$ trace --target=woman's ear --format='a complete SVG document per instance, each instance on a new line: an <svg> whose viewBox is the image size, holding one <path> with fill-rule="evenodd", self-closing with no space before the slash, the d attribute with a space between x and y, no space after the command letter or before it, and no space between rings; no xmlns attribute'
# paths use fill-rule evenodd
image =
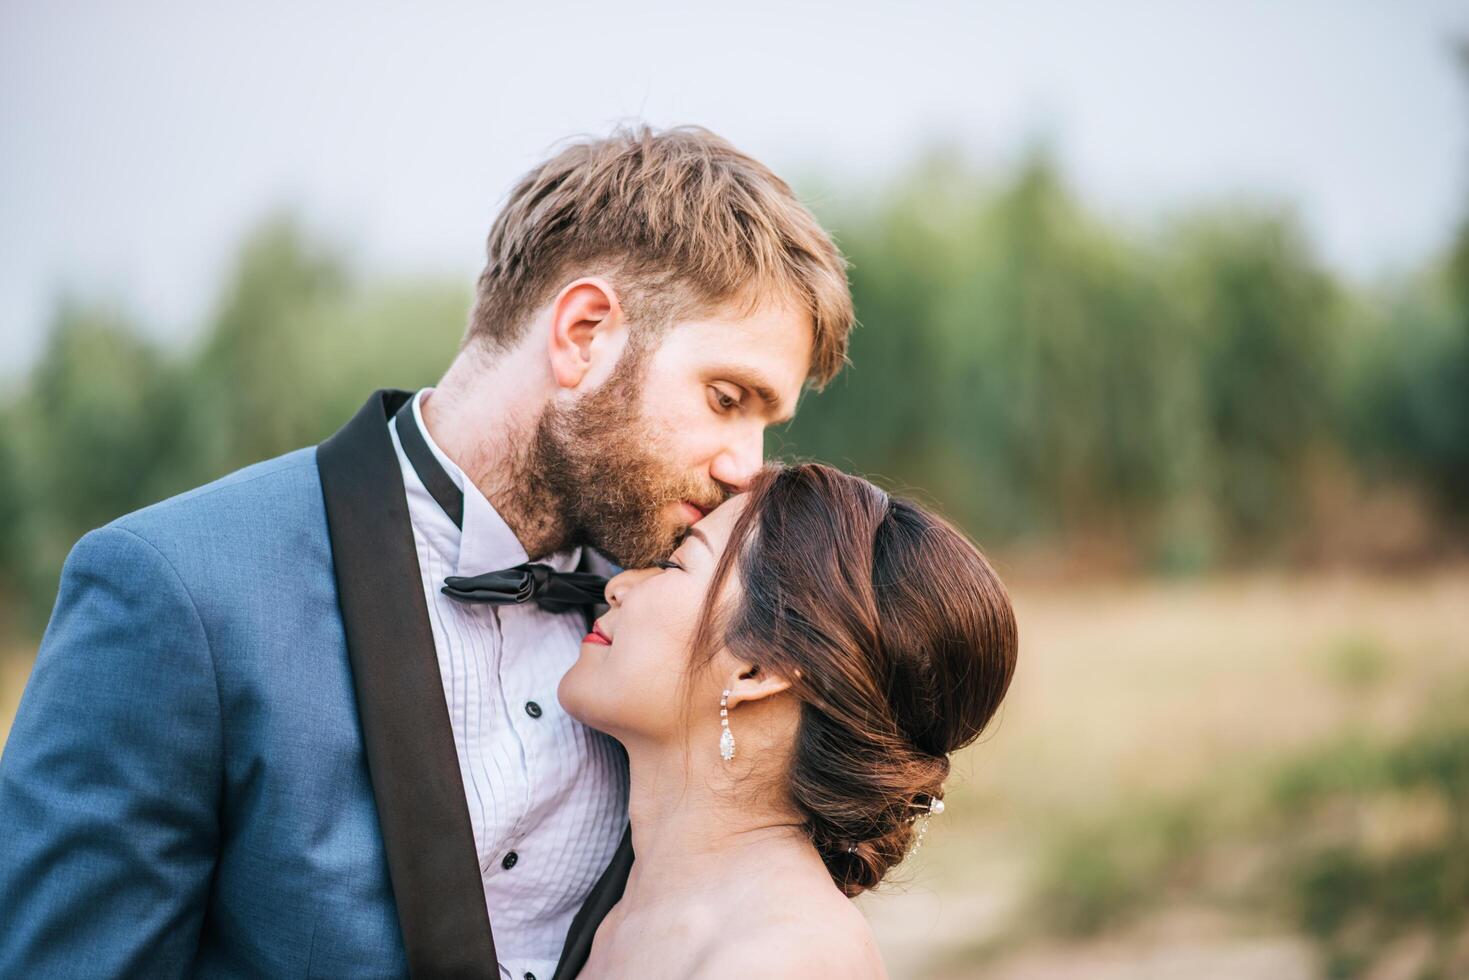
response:
<svg viewBox="0 0 1469 980"><path fill-rule="evenodd" d="M553 377L561 388L576 388L587 376L599 351L612 354L610 363L615 363L620 352L623 317L617 293L610 283L599 277L584 277L566 285L551 303L551 318L547 351Z"/></svg>
<svg viewBox="0 0 1469 980"><path fill-rule="evenodd" d="M741 703L761 701L790 689L791 681L756 664L745 663L740 665L738 672L726 683L729 693L728 703L731 708Z"/></svg>

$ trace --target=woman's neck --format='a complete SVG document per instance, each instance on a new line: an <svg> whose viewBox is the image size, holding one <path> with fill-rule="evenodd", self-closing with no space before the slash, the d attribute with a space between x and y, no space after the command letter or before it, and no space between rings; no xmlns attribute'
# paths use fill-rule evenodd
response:
<svg viewBox="0 0 1469 980"><path fill-rule="evenodd" d="M629 747L630 783L629 810L635 859L624 895L630 905L652 904L686 895L705 895L744 871L806 868L824 873L824 867L796 812L777 801L758 775L722 762L711 773L708 760L690 758L682 746L673 749L662 747Z"/></svg>

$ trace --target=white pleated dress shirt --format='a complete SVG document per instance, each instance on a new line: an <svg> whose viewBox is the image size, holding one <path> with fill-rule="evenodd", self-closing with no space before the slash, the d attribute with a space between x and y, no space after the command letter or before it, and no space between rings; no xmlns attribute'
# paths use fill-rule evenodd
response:
<svg viewBox="0 0 1469 980"><path fill-rule="evenodd" d="M499 606L461 604L440 593L445 577L468 576L512 567L529 560L520 542L478 489L435 443L421 415L426 389L414 396L413 410L431 451L464 495L462 533L428 492L404 452L394 422L388 423L401 468L426 600L502 978L550 980L574 915L612 858L627 825L627 757L618 742L575 721L560 707L556 694L559 680L576 660L587 623L582 613L550 614L532 604ZM573 571L581 557L579 547L541 560L561 571Z"/></svg>

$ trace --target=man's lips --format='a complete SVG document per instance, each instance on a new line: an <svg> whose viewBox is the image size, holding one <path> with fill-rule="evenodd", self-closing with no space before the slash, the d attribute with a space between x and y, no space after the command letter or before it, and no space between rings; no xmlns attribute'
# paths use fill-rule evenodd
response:
<svg viewBox="0 0 1469 980"><path fill-rule="evenodd" d="M589 643L610 646L612 643L611 638L606 635L601 629L600 624L594 623L591 632L584 637L583 643Z"/></svg>
<svg viewBox="0 0 1469 980"><path fill-rule="evenodd" d="M682 500L681 504L685 510L686 514L691 517L692 522L696 522L701 519L709 513L709 509L689 500Z"/></svg>

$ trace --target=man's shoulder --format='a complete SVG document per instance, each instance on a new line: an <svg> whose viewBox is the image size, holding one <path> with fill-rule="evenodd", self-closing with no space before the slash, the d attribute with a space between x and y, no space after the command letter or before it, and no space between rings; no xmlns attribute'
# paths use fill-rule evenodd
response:
<svg viewBox="0 0 1469 980"><path fill-rule="evenodd" d="M183 537L194 538L230 533L232 529L251 535L290 522L315 521L324 512L314 445L251 465L213 481L118 518L107 526L126 530L156 545Z"/></svg>

